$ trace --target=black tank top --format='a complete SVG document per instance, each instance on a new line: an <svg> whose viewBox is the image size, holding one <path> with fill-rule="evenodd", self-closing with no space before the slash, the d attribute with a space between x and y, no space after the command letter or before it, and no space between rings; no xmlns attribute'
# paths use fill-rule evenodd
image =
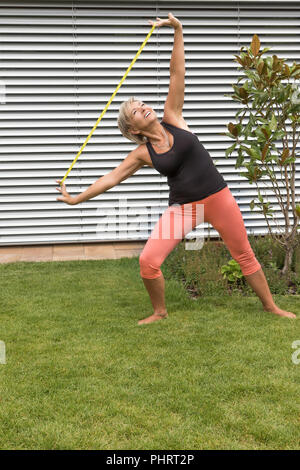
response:
<svg viewBox="0 0 300 470"><path fill-rule="evenodd" d="M166 129L172 133L174 141L172 148L168 151L158 155L154 150L150 142L146 142L147 147L154 167L159 173L167 177L168 184L170 188L169 199L169 206L176 204L183 204L199 200L207 197L219 191L228 185L217 169L209 153L200 142L197 136L191 132L161 121L161 123Z"/></svg>

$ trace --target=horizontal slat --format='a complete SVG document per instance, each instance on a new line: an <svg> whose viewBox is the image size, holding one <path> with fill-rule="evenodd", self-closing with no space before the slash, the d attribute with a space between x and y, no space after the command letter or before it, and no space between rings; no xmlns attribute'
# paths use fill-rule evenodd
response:
<svg viewBox="0 0 300 470"><path fill-rule="evenodd" d="M42 10L44 8L65 8L73 3L76 9L86 8L101 8L101 2L98 0L85 0L84 3L80 0L65 0L60 2L53 0L47 0L47 3L43 5L43 3L39 0L33 1L26 1L26 7L32 8L36 7ZM264 8L265 3L270 3L276 7L279 4L283 5L283 0L265 0L262 5L261 0L240 0L239 3L248 5L255 8ZM109 4L111 8L122 8L125 4L127 8L132 8L137 9L137 4L135 1L121 0L110 0ZM236 4L236 0L207 0L200 3L200 5L205 9L211 6L212 2L218 7L224 5L224 4L229 7L233 4ZM3 0L0 4L4 7L24 7L24 1L12 0L7 1ZM187 7L199 4L199 0L188 0L183 4ZM174 3L174 0L163 0L163 2L158 2L161 9L164 4ZM299 0L289 0L284 2L287 6L299 3ZM149 3L153 4L153 0L143 0L141 8ZM182 2L176 2L176 6L180 4Z"/></svg>
<svg viewBox="0 0 300 470"><path fill-rule="evenodd" d="M185 55L193 51L206 51L207 55L210 55L210 51L234 51L237 46L237 33L239 33L243 42L247 43L251 42L254 31L245 29L238 31L237 28L229 29L223 32L219 31L218 36L213 36L216 30L212 28L210 30L204 29L202 25L194 32L183 30L184 40L185 45L189 49L185 51ZM6 36L0 27L1 43L1 49L3 52L10 51L13 53L16 51L53 51L58 52L73 51L74 47L74 38L71 34L61 35L54 32L52 36L44 36L40 38L38 44L36 35L23 34L23 40L21 45L18 38L14 33ZM105 46L105 50L115 52L115 44L117 44L121 51L131 58L134 52L137 52L145 36L149 30L145 30L145 34L138 36L134 34L125 38L117 36L110 37L102 34L92 40L90 36L86 36L79 33L76 38L75 44L77 52L87 51L100 53L99 48ZM300 39L297 30L294 34L290 29L284 31L284 37L280 28L273 32L268 33L268 43L279 51L288 49L298 51ZM159 36L159 52L169 51L172 47L171 41L174 34L165 34ZM143 58L157 51L157 42L150 38L147 44L147 49L142 50ZM260 33L256 31L256 34L261 34L263 39L266 31L262 29ZM206 48L209 40L209 50ZM97 63L93 65L97 68ZM104 69L103 73L108 73Z"/></svg>

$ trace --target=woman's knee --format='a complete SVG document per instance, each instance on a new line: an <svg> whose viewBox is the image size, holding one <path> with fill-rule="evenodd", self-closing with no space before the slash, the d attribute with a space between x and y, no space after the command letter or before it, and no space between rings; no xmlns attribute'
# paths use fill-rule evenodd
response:
<svg viewBox="0 0 300 470"><path fill-rule="evenodd" d="M156 261L152 258L150 258L142 252L139 258L140 270L140 275L145 278L152 279L159 277L162 273L160 269L161 262Z"/></svg>
<svg viewBox="0 0 300 470"><path fill-rule="evenodd" d="M248 275L252 274L257 271L262 267L256 258L254 253L251 247L246 250L243 251L238 254L235 254L234 259L239 263L243 275Z"/></svg>

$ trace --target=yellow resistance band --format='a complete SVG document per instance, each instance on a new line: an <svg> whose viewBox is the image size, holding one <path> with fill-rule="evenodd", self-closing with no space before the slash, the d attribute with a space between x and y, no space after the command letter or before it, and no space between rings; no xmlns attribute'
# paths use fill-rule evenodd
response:
<svg viewBox="0 0 300 470"><path fill-rule="evenodd" d="M60 184L62 186L63 183L79 157L91 136L101 120L108 108L117 92L121 86L132 67L149 39L154 30L156 26L155 22L145 40L141 46L135 57L128 68L116 89L109 100L100 116L92 130L88 136L74 160Z"/></svg>

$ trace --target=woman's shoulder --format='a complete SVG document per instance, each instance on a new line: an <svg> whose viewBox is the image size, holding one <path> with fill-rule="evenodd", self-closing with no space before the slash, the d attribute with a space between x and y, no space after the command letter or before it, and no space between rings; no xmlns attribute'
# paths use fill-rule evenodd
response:
<svg viewBox="0 0 300 470"><path fill-rule="evenodd" d="M190 132L192 132L188 127L182 115L178 116L172 113L167 113L169 114L164 113L162 120L162 122L172 125L172 126L186 130Z"/></svg>

